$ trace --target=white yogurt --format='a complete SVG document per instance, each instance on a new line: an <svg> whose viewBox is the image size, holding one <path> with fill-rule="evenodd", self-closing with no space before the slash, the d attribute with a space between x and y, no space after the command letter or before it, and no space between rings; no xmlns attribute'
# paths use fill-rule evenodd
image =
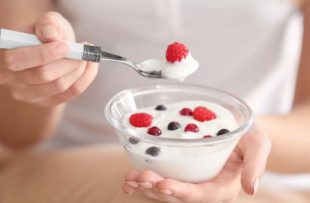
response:
<svg viewBox="0 0 310 203"><path fill-rule="evenodd" d="M237 128L237 125L234 116L226 109L220 105L214 103L203 101L199 101L184 101L172 104L164 104L167 108L167 110L161 111L157 110L153 107L139 109L138 112L147 113L153 116L153 121L151 126L156 126L160 128L162 132L161 137L187 139L203 138L203 136L207 135L216 136L216 133L221 129L225 128L231 131ZM212 120L208 121L201 122L196 120L191 116L183 116L179 113L184 107L189 108L193 110L199 106L206 107L216 114L217 118ZM132 114L137 112L132 113L128 114L123 118L123 123L126 127L133 128L140 133L143 132L147 133L148 128L136 128L129 123L129 118ZM191 132L184 132L184 128L191 123L195 124L199 127L199 132L195 133ZM168 130L167 128L168 124L173 121L180 123L181 127L176 130Z"/></svg>
<svg viewBox="0 0 310 203"><path fill-rule="evenodd" d="M169 63L168 62L165 64L167 65L162 67L161 72L164 77L172 79L176 79L182 81L186 79L186 77L187 77L192 74L198 69L199 65L199 63L192 57L191 53L188 53L187 57L179 62Z"/></svg>
<svg viewBox="0 0 310 203"><path fill-rule="evenodd" d="M125 144L125 148L133 165L139 170L144 170L149 169L163 176L189 182L199 182L209 180L215 177L222 169L229 156L239 140L240 136L236 136L238 138L219 144L190 147L171 146L149 143L141 141L135 144L128 142ZM155 110L155 107L139 109L138 112L150 113L153 117L152 126L156 126L160 128L162 132L161 137L184 139L190 139L201 138L205 135L215 136L218 131L224 128L233 131L238 127L236 120L230 111L220 105L214 103L203 101L185 101L171 104L164 104L168 110L161 111ZM215 113L217 117L215 120L201 122L196 120L191 116L182 116L178 112L185 107L192 109L198 106L202 106L206 107ZM142 132L147 133L148 128L134 128L129 122L129 116L136 112L132 112L124 117L123 122L125 126L133 129L140 133ZM193 123L197 125L199 129L198 133L188 132L184 132L184 128L188 123ZM167 126L171 121L176 121L180 123L181 127L175 131L168 130ZM155 147L159 149L159 154L155 156L146 153L146 150L151 147Z"/></svg>
<svg viewBox="0 0 310 203"><path fill-rule="evenodd" d="M181 81L185 80L188 76L192 74L198 69L199 65L199 63L192 57L191 53L188 53L187 57L179 62L170 63L163 59L149 59L142 62L138 64L138 65L142 71L143 70L148 72L157 71L161 71L162 76L169 79L175 79Z"/></svg>

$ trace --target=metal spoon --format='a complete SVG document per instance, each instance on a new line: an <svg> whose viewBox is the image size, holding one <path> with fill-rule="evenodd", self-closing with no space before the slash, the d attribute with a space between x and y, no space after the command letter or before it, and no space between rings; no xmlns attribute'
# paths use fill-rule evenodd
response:
<svg viewBox="0 0 310 203"><path fill-rule="evenodd" d="M147 64L142 62L138 64L137 64L121 56L120 56L110 53L103 51L100 52L101 58L99 58L103 61L108 61L120 63L124 64L131 67L133 69L142 76L144 77L162 79L169 79L165 77L161 74L161 72L160 67L150 67L146 65Z"/></svg>
<svg viewBox="0 0 310 203"><path fill-rule="evenodd" d="M163 77L160 70L160 67L150 67L149 63L141 63L137 64L121 56L110 53L102 51L102 47L70 42L67 42L69 46L70 50L66 58L73 59L89 61L98 63L102 60L103 61L108 61L120 63L127 65L133 69L142 76L147 78L168 79ZM38 45L42 44L40 40L34 35L26 33L14 31L6 29L0 29L0 48L5 49L10 49Z"/></svg>

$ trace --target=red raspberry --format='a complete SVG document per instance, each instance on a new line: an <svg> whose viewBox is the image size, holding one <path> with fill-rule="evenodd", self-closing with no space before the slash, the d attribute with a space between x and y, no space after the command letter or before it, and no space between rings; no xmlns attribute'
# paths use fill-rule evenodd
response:
<svg viewBox="0 0 310 203"><path fill-rule="evenodd" d="M196 124L190 123L192 124L189 124L186 126L184 131L186 132L190 131L191 132L198 132L199 130L198 126Z"/></svg>
<svg viewBox="0 0 310 203"><path fill-rule="evenodd" d="M185 45L178 42L174 42L176 43L171 44L167 47L166 54L166 59L169 63L173 63L177 61L179 61L179 63L182 59L187 57L189 51L187 47Z"/></svg>
<svg viewBox="0 0 310 203"><path fill-rule="evenodd" d="M179 115L187 116L191 116L192 114L192 110L188 108L183 108L179 113L181 114Z"/></svg>
<svg viewBox="0 0 310 203"><path fill-rule="evenodd" d="M214 137L210 135L207 135L203 136L203 138L210 138Z"/></svg>
<svg viewBox="0 0 310 203"><path fill-rule="evenodd" d="M162 133L161 129L155 126L152 127L148 129L148 134L155 136L158 136L162 134Z"/></svg>
<svg viewBox="0 0 310 203"><path fill-rule="evenodd" d="M149 127L151 125L153 117L150 115L146 113L136 113L132 115L131 115L129 119L131 125L133 125L135 127Z"/></svg>
<svg viewBox="0 0 310 203"><path fill-rule="evenodd" d="M211 110L210 110L204 107L200 106L199 106L194 109L193 114L194 119L202 122L204 121L208 121L216 118L215 112L214 114Z"/></svg>

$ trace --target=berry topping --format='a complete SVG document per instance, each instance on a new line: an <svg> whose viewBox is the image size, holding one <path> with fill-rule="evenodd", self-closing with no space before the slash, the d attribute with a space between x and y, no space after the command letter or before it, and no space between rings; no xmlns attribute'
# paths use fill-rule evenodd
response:
<svg viewBox="0 0 310 203"><path fill-rule="evenodd" d="M170 122L168 125L168 130L176 130L181 127L180 123L173 121L175 122Z"/></svg>
<svg viewBox="0 0 310 203"><path fill-rule="evenodd" d="M190 108L183 108L179 113L181 114L179 115L187 116L191 116L193 112L192 111Z"/></svg>
<svg viewBox="0 0 310 203"><path fill-rule="evenodd" d="M156 106L155 110L157 110L162 111L167 110L166 106L162 105L157 105L159 106Z"/></svg>
<svg viewBox="0 0 310 203"><path fill-rule="evenodd" d="M150 115L146 113L136 113L132 115L131 115L129 119L131 125L133 125L135 127L149 127L151 125L153 117Z"/></svg>
<svg viewBox="0 0 310 203"><path fill-rule="evenodd" d="M222 129L218 131L217 134L219 136L230 132L230 131L226 129Z"/></svg>
<svg viewBox="0 0 310 203"><path fill-rule="evenodd" d="M190 123L192 124L189 124L186 126L184 131L186 132L190 131L188 132L198 132L199 130L198 126L196 124Z"/></svg>
<svg viewBox="0 0 310 203"><path fill-rule="evenodd" d="M202 122L204 121L208 121L216 118L215 112L214 114L211 110L210 110L204 107L200 106L199 106L194 109L193 114L194 119Z"/></svg>
<svg viewBox="0 0 310 203"><path fill-rule="evenodd" d="M210 138L214 137L210 135L207 135L203 136L203 138Z"/></svg>
<svg viewBox="0 0 310 203"><path fill-rule="evenodd" d="M162 134L161 129L155 126L152 127L148 129L148 134L155 136L158 136Z"/></svg>
<svg viewBox="0 0 310 203"><path fill-rule="evenodd" d="M129 138L128 140L131 144L135 144L139 143L139 140L135 138L131 138L133 137Z"/></svg>
<svg viewBox="0 0 310 203"><path fill-rule="evenodd" d="M160 148L153 146L151 147L149 147L145 152L145 153L154 157L159 155L160 153Z"/></svg>
<svg viewBox="0 0 310 203"><path fill-rule="evenodd" d="M166 54L166 58L167 62L172 63L176 62L176 61L180 62L184 57L184 60L187 56L189 52L188 48L185 45L178 42L174 42L176 43L171 44L167 47Z"/></svg>

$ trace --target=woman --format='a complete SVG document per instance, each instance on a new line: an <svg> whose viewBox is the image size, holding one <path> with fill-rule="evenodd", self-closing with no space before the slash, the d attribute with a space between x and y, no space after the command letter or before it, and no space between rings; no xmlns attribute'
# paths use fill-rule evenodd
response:
<svg viewBox="0 0 310 203"><path fill-rule="evenodd" d="M223 1L219 2L191 1L139 1L129 4L125 1L112 2L106 1L69 1L35 0L24 2L14 0L9 2L1 1L1 27L35 33L45 43L41 46L1 51L0 79L1 115L0 121L1 143L13 150L27 148L47 137L51 136L61 117L66 103L76 97L81 96L67 106L58 134L43 147L57 147L114 140L109 136L110 130L102 121L103 108L108 98L121 89L153 83L142 78L130 70L115 64L104 64L99 73L97 64L62 59L69 49L61 40L75 40L75 32L80 41L90 41L137 61L156 56L164 51L166 45L175 40L181 41L188 45L202 66L187 82L213 86L230 92L246 100L257 114L270 114L259 118L263 126L243 137L235 151L237 163L234 167L225 167L220 176L213 181L200 184L192 184L168 180L151 172L131 172L126 176L123 188L125 192L132 193L138 190L153 199L164 201L199 202L228 202L235 199L240 189L241 185L246 193L253 194L257 191L260 179L263 173L269 151L269 140L264 131L268 132L273 145L268 169L283 172L308 172L310 167L300 154L306 154L309 141L304 132L309 128L304 121L309 120L309 108L308 79L310 75L304 65L298 70L299 52L301 48L302 18L300 11L289 1L241 1L237 2ZM97 201L110 202L142 202L151 201L136 193L128 198L118 194L119 179L128 167L120 164L124 159L119 149L106 147L102 149L50 152L26 155L19 158L4 156L3 168L0 180L3 202L25 201L34 202L42 202L59 188L65 187L64 193L59 192L53 197L55 201L70 202ZM21 196L11 195L13 191L19 191L21 181L28 184L26 191L20 191ZM46 13L54 8L69 18L73 25L74 30L66 19L57 13ZM299 71L294 106L293 105L295 82ZM40 190L35 197L28 194ZM291 138L294 133L299 139ZM308 62L303 57L302 64ZM35 170L33 174L26 173ZM15 122L18 127L12 126ZM77 195L71 195L70 191Z"/></svg>

